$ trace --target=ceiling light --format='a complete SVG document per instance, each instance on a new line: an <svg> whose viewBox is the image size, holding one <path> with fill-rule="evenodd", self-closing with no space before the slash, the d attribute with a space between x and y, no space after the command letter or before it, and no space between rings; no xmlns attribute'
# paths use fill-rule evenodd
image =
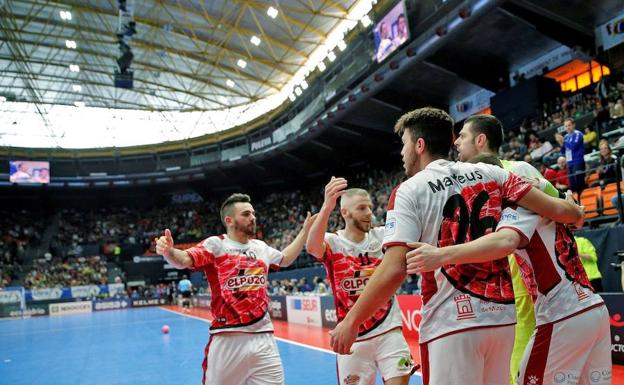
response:
<svg viewBox="0 0 624 385"><path fill-rule="evenodd" d="M77 47L77 45L75 41L71 40L66 40L65 43L66 47L72 49L76 49Z"/></svg>
<svg viewBox="0 0 624 385"><path fill-rule="evenodd" d="M68 21L72 19L72 15L70 11L65 11L63 10L59 12L59 14L62 20L66 20Z"/></svg>
<svg viewBox="0 0 624 385"><path fill-rule="evenodd" d="M80 92L82 89L81 85L75 84L71 86L73 87L72 88L74 92Z"/></svg>
<svg viewBox="0 0 624 385"><path fill-rule="evenodd" d="M308 87L308 83L304 80L303 80L300 85L303 90L307 89Z"/></svg>
<svg viewBox="0 0 624 385"><path fill-rule="evenodd" d="M321 62L318 63L318 68L322 73L326 68L326 67L325 63L321 61Z"/></svg>
<svg viewBox="0 0 624 385"><path fill-rule="evenodd" d="M80 70L79 66L74 64L70 64L69 67L70 71L75 72L79 72Z"/></svg>
<svg viewBox="0 0 624 385"><path fill-rule="evenodd" d="M327 56L328 58L331 62L335 61L336 57L335 53L332 51L330 51Z"/></svg>
<svg viewBox="0 0 624 385"><path fill-rule="evenodd" d="M257 46L261 43L261 39L254 35L255 36L252 36L250 40L252 44L255 44L253 45Z"/></svg>
<svg viewBox="0 0 624 385"><path fill-rule="evenodd" d="M239 67L244 68L246 67L247 63L246 61L242 59L238 59L237 64Z"/></svg>
<svg viewBox="0 0 624 385"><path fill-rule="evenodd" d="M231 79L227 79L226 84L228 87L232 88L236 85L235 84Z"/></svg>
<svg viewBox="0 0 624 385"><path fill-rule="evenodd" d="M85 107L85 103L81 101L77 101L73 103L75 104L74 105L77 107Z"/></svg>
<svg viewBox="0 0 624 385"><path fill-rule="evenodd" d="M364 15L360 20L363 26L366 27L367 27L372 24L372 21L368 15Z"/></svg>
<svg viewBox="0 0 624 385"><path fill-rule="evenodd" d="M296 97L292 92L288 97L290 101L295 101Z"/></svg>
<svg viewBox="0 0 624 385"><path fill-rule="evenodd" d="M337 47L341 50L339 51L344 51L346 48L347 47L345 42L343 41L345 40L341 40L337 42Z"/></svg>
<svg viewBox="0 0 624 385"><path fill-rule="evenodd" d="M275 8L271 6L270 6L267 11L267 13L270 17L274 19L276 18L278 14L278 10Z"/></svg>
<svg viewBox="0 0 624 385"><path fill-rule="evenodd" d="M298 96L300 96L302 93L302 91L300 87L296 87L294 90L295 94Z"/></svg>

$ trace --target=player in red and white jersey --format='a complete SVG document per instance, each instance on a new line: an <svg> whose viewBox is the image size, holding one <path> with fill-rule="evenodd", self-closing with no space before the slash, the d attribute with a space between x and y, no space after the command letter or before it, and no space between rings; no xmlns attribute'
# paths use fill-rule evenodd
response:
<svg viewBox="0 0 624 385"><path fill-rule="evenodd" d="M536 328L522 357L517 383L522 385L595 384L611 384L611 357L610 330L608 313L601 297L594 293L580 261L573 235L567 227L543 218L523 208L509 207L504 210L496 232L466 244L440 248L424 244L409 244L417 249L408 252L408 273L421 273L434 270L443 264L483 262L496 259L515 249L516 258L521 259L530 266L530 281L537 284L537 297L535 302ZM581 331L582 335L571 337Z"/></svg>
<svg viewBox="0 0 624 385"><path fill-rule="evenodd" d="M505 202L518 203L553 219L566 223L576 223L582 219L582 210L569 202L548 196L509 172L490 165L452 162L445 160L453 142L453 120L443 111L432 108L422 108L406 114L396 123L395 131L403 137L402 157L406 173L410 178L395 189L389 201L384 240L385 253L382 261L357 302L332 334L332 347L339 353L348 352L356 336L353 329L369 317L394 294L406 275L406 255L409 243L417 241L443 246L457 244L472 240L495 230ZM424 385L505 384L509 381L509 362L513 343L515 316L511 278L507 261L503 260L488 263L447 266L422 276L423 316L420 326Z"/></svg>
<svg viewBox="0 0 624 385"><path fill-rule="evenodd" d="M325 188L324 202L319 212L319 216L310 230L306 244L306 250L324 264L329 279L331 283L338 320L341 321L357 300L364 287L383 257L382 244L384 227L372 228L372 202L366 190L354 188L346 190L347 182L344 178L332 178ZM377 369L387 385L404 385L408 384L413 365L409 348L401 331L402 322L397 300L393 297L377 310L372 316L360 325L356 342L350 355L337 355L338 384L355 383L362 385L371 385L375 383ZM336 205L338 197L341 197L340 212L345 222L345 228L335 233L326 233L328 220Z"/></svg>
<svg viewBox="0 0 624 385"><path fill-rule="evenodd" d="M534 302L537 328L531 336L522 358L517 383L523 385L546 384L610 384L611 373L610 332L608 313L601 297L594 293L581 262L573 235L568 227L541 217L521 207L504 208L496 233L489 234L474 241L460 245L438 248L425 244L408 244L415 249L407 253L408 273L413 274L432 271L446 264L477 263L491 261L513 252L519 263L529 268L521 275L528 287L535 285L536 298ZM489 159L485 156L479 161L488 162L501 162L496 159ZM583 331L583 337L570 338L571 334Z"/></svg>
<svg viewBox="0 0 624 385"><path fill-rule="evenodd" d="M173 248L173 240L169 228L157 242L157 252L162 255L176 268L204 271L212 293L211 308L214 318L210 330L211 335L205 350L203 385L257 385L272 384L280 385L284 383L283 369L273 334L273 327L268 311L269 299L267 291L267 277L269 269L291 264L302 251L308 232L316 217L308 215L300 232L292 243L282 251L275 250L262 241L254 239L256 228L256 216L247 194L232 194L222 205L220 214L228 234L209 237L192 248L181 250Z"/></svg>

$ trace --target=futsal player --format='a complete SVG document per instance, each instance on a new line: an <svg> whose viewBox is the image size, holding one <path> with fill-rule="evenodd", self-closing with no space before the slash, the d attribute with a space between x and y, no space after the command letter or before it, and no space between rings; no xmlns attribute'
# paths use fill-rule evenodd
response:
<svg viewBox="0 0 624 385"><path fill-rule="evenodd" d="M609 315L601 297L594 292L581 262L573 235L568 227L541 217L521 207L512 206L504 209L496 232L467 243L439 248L425 244L408 244L414 249L407 254L408 273L412 274L429 272L447 264L481 263L498 259L515 251L515 256L529 267L528 275L524 277L528 284L537 284L535 307L537 328L531 336L520 363L517 384L526 385L592 384L611 385L612 368ZM489 161L483 158L476 160Z"/></svg>
<svg viewBox="0 0 624 385"><path fill-rule="evenodd" d="M290 265L301 252L310 228L317 216L308 215L300 232L291 244L281 251L272 248L262 241L254 239L256 228L256 215L249 196L244 194L233 194L223 202L220 212L221 219L227 230L226 234L209 237L195 246L185 250L176 249L169 229L157 240L157 252L177 268L204 272L212 291L211 310L214 317L210 329L210 338L205 349L202 385L284 385L283 369L273 333L273 326L267 310L270 302L267 291L267 275L270 268Z"/></svg>
<svg viewBox="0 0 624 385"><path fill-rule="evenodd" d="M445 161L453 142L453 121L445 111L432 108L421 108L401 116L394 129L402 137L403 147L401 152L405 171L409 178L395 189L389 200L384 239L385 254L381 263L356 303L332 333L332 348L338 353L348 353L357 335L357 327L392 297L406 275L406 263L407 243L417 241L444 246L458 244L475 239L494 230L500 218L503 202L517 203L564 223L576 223L582 220L582 210L574 204L548 196L513 174L491 165ZM514 299L508 261L504 259L481 264L451 265L422 275L423 308L420 329L420 344L424 385L506 384L509 377L509 361L512 349L515 319Z"/></svg>
<svg viewBox="0 0 624 385"><path fill-rule="evenodd" d="M319 212L319 216L311 228L306 244L307 252L315 257L324 265L331 284L338 320L341 321L355 302L383 257L382 244L384 227L372 227L372 201L367 191L359 188L347 189L347 179L332 177L325 188L323 204ZM401 331L402 319L396 298L393 296L370 317L359 326L357 338L350 355L337 354L337 375L339 385L351 383L361 385L374 385L378 370L386 385L407 385L413 368L413 363L408 345ZM345 228L333 233L326 233L329 218L336 206L338 197L340 200L340 213L345 222Z"/></svg>
<svg viewBox="0 0 624 385"><path fill-rule="evenodd" d="M484 115L474 115L466 119L462 128L454 143L458 152L460 161L468 161L480 154L498 154L499 149L503 142L504 136L502 123L495 116L482 114ZM514 256L510 254L509 263L514 291L517 320L515 328L515 340L510 365L510 384L515 384L520 362L524 351L535 328L535 317L532 298L522 278L518 264ZM521 177L533 179L540 178L546 187L542 190L549 195L555 197L559 197L559 192L550 182L546 181L537 169L525 161L511 161L501 160L503 168ZM533 288L533 284L528 284Z"/></svg>

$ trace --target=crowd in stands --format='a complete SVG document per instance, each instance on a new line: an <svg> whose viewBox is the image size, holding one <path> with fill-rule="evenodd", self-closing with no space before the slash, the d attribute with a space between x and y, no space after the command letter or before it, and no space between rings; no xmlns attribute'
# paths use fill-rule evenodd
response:
<svg viewBox="0 0 624 385"><path fill-rule="evenodd" d="M52 238L49 253L34 261L32 270L25 272L23 285L27 287L64 286L107 283L106 262L98 257L81 258L81 245L106 243L138 245L146 250L153 246L153 240L166 228L170 228L177 243L191 243L224 231L219 216L219 199L204 202L168 204L153 209L103 208L87 211L65 209L59 212L58 230ZM613 82L602 92L584 91L568 97L562 97L544 105L538 119L528 120L516 129L507 130L507 139L501 149L502 159L531 161L558 188L565 191L570 185L566 159L561 156L558 135L555 139L539 136L545 130L562 126L566 118L592 117L587 127L576 127L585 131L584 140L587 152L598 150L600 154L595 164L590 165L597 177L587 185L610 183L615 180L615 164L611 142L602 137L605 131L624 124L624 84ZM271 193L266 196L252 197L258 218L257 237L277 249L283 249L294 239L308 212L318 212L323 200L323 185L313 189ZM0 228L4 229L0 241L0 287L9 285L20 273L20 262L27 244L39 242L45 228L45 221L33 219L32 215L15 214L0 216ZM370 192L374 208L373 225L383 225L390 192L404 177L402 170L388 171L369 168L350 178L348 186L364 188ZM330 284L322 280L318 282L303 282L281 281L272 285L272 291L279 293L316 292L330 292ZM335 231L343 225L339 210L335 210L328 223L328 231ZM148 295L162 295L168 289L158 286ZM409 286L404 291L414 291L417 283L410 281ZM310 257L311 264L319 264Z"/></svg>
<svg viewBox="0 0 624 385"><path fill-rule="evenodd" d="M170 228L176 236L176 240L183 242L196 240L207 234L217 232L219 226L218 202L207 202L199 204L189 204L167 205L165 207L148 210L141 210L125 208L102 208L85 212L74 210L62 210L60 214L59 229L53 240L55 246L88 243L101 243L105 242L146 245L165 228Z"/></svg>
<svg viewBox="0 0 624 385"><path fill-rule="evenodd" d="M624 83L612 80L608 84L602 81L594 89L588 88L569 97L557 98L550 103L545 103L538 119L527 119L518 129L511 129L506 132L507 141L500 149L500 158L508 160L523 160L535 165L552 184L562 191L569 189L579 193L586 187L603 186L616 180L615 156L613 152L613 146L621 147L623 135L612 135L608 138L604 134L624 126ZM579 171L561 151L566 133L563 128L566 119L580 120L588 123L573 127L583 133L583 154L598 153L597 157L592 158L586 163L581 159L574 163L583 163ZM575 178L580 174L585 183L577 183Z"/></svg>
<svg viewBox="0 0 624 385"><path fill-rule="evenodd" d="M62 260L59 258L53 258L50 253L46 253L43 258L39 258L33 261L32 269L25 275L23 285L27 289L53 287L63 287L87 285L93 284L98 285L108 283L108 272L106 262L101 256L79 257L69 257Z"/></svg>
<svg viewBox="0 0 624 385"><path fill-rule="evenodd" d="M5 287L10 286L13 280L17 279L22 270L22 265L25 249L31 244L37 244L39 243L45 227L44 221L35 219L39 214L21 210L14 212L6 211L0 217L0 228L2 231L0 234L0 287Z"/></svg>

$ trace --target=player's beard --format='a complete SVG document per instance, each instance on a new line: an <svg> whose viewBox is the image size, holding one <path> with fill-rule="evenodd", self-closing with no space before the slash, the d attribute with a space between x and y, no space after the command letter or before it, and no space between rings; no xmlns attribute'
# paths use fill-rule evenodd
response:
<svg viewBox="0 0 624 385"><path fill-rule="evenodd" d="M255 222L252 222L247 225L246 226L237 221L235 221L234 226L235 231L243 233L251 237L255 236L256 232L256 226Z"/></svg>
<svg viewBox="0 0 624 385"><path fill-rule="evenodd" d="M411 157L411 159L404 159L404 165L405 173L407 177L411 177L415 175L418 171L417 169L417 165L419 162L419 155L414 152Z"/></svg>
<svg viewBox="0 0 624 385"><path fill-rule="evenodd" d="M371 222L366 222L354 219L353 220L353 225L359 230L365 233L369 232L369 231L371 227Z"/></svg>

